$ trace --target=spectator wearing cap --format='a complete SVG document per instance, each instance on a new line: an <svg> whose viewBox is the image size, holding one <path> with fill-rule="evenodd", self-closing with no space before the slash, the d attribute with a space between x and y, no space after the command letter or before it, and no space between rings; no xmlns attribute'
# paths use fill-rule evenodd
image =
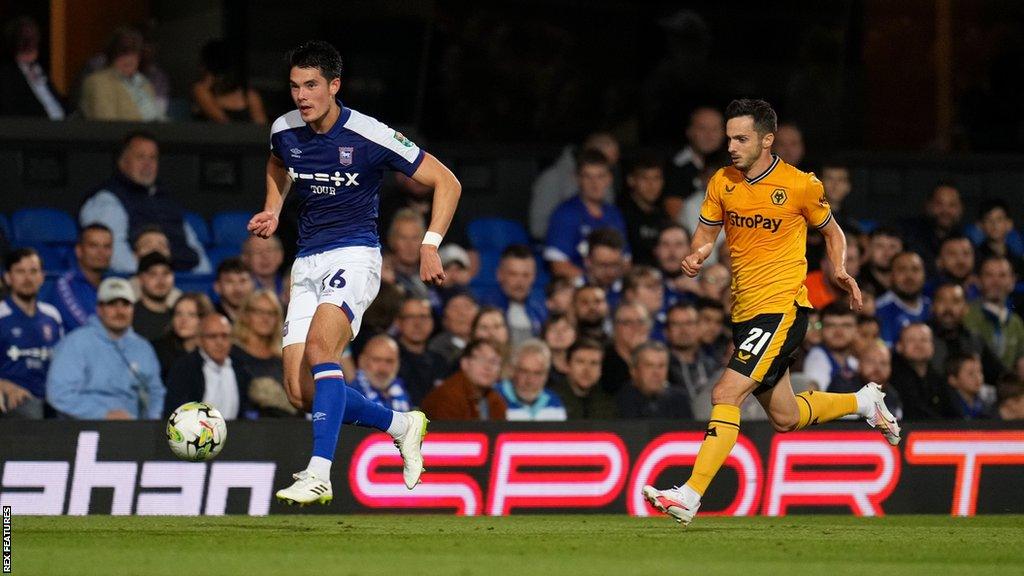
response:
<svg viewBox="0 0 1024 576"><path fill-rule="evenodd" d="M452 294L462 292L466 290L472 278L472 260L470 254L458 244L446 243L438 252L445 274L444 284L441 289L442 300L446 301Z"/></svg>
<svg viewBox="0 0 1024 576"><path fill-rule="evenodd" d="M211 268L203 247L194 231L184 220L184 210L159 181L160 154L158 142L153 135L143 131L132 131L122 139L114 174L89 193L79 212L79 223L83 226L100 222L113 233L113 254L110 269L123 274L136 272L138 257L156 248L133 253L131 242L157 225L167 238L174 270L209 274Z"/></svg>
<svg viewBox="0 0 1024 576"><path fill-rule="evenodd" d="M139 298L135 305L133 325L135 332L152 342L164 335L169 328L173 317L171 309L173 305L174 277L170 259L157 252L153 252L140 259L138 270Z"/></svg>
<svg viewBox="0 0 1024 576"><path fill-rule="evenodd" d="M106 51L108 66L87 76L83 81L80 108L86 118L92 120L130 121L152 121L165 119L152 84L139 70L141 62L144 41L140 32L129 28L122 28L116 30Z"/></svg>
<svg viewBox="0 0 1024 576"><path fill-rule="evenodd" d="M100 284L97 296L96 315L91 317L85 325L70 332L55 350L46 385L47 402L60 414L69 418L90 420L157 419L162 417L166 390L161 380L159 363L151 344L133 331L132 326L136 298L129 281L119 278L108 278Z"/></svg>
<svg viewBox="0 0 1024 576"><path fill-rule="evenodd" d="M255 410L249 402L249 389L252 377L233 357L235 350L232 344L232 326L226 317L219 313L207 314L200 321L200 335L198 348L180 359L173 365L168 375L167 396L164 411L165 418L179 406L188 402L199 401L215 406L227 420L255 417Z"/></svg>
<svg viewBox="0 0 1024 576"><path fill-rule="evenodd" d="M497 272L499 291L481 299L481 304L494 306L503 310L509 327L511 344L514 346L538 335L547 313L543 299L532 290L536 277L536 263L531 249L524 245L510 245L502 253Z"/></svg>
<svg viewBox="0 0 1024 576"><path fill-rule="evenodd" d="M101 224L90 224L81 228L74 250L76 261L75 267L61 276L41 298L56 307L64 323L65 331L69 332L86 323L90 315L96 313L97 289L103 277L110 268L113 242L113 237L109 228Z"/></svg>

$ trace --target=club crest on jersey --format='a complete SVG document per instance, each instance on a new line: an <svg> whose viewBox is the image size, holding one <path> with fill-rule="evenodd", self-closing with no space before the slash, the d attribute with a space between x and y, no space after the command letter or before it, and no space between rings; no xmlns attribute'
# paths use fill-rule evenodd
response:
<svg viewBox="0 0 1024 576"><path fill-rule="evenodd" d="M354 151L353 147L339 147L339 162L341 166L347 167L352 165L353 161L353 155Z"/></svg>
<svg viewBox="0 0 1024 576"><path fill-rule="evenodd" d="M787 195L784 189L779 188L774 190L772 194L772 200L773 204L777 205L781 205L785 203L787 199Z"/></svg>

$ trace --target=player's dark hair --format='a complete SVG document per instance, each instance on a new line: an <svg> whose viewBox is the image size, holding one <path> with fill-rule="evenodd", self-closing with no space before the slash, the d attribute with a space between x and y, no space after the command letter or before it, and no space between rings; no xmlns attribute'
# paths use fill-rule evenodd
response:
<svg viewBox="0 0 1024 576"><path fill-rule="evenodd" d="M127 150L132 143L137 139L151 141L159 147L159 144L154 134L146 130L139 129L135 129L126 133L120 142L117 151L117 158L120 158Z"/></svg>
<svg viewBox="0 0 1024 576"><path fill-rule="evenodd" d="M513 244L506 247L502 252L500 257L501 261L509 258L522 259L533 259L533 254L531 249L529 246L521 244Z"/></svg>
<svg viewBox="0 0 1024 576"><path fill-rule="evenodd" d="M845 316L856 317L857 314L841 299L833 302L823 308L820 313L820 317L823 322L825 318L832 317L841 317Z"/></svg>
<svg viewBox="0 0 1024 576"><path fill-rule="evenodd" d="M594 149L583 149L577 154L576 159L577 164L576 169L578 174L585 166L601 166L611 170L611 164L608 158L601 151Z"/></svg>
<svg viewBox="0 0 1024 576"><path fill-rule="evenodd" d="M620 232L614 228L606 227L602 227L591 231L587 238L588 246L591 251L596 247L601 246L621 251L625 249L625 240Z"/></svg>
<svg viewBox="0 0 1024 576"><path fill-rule="evenodd" d="M84 238L87 233L91 231L101 231L113 235L111 229L107 226L98 222L94 222L82 227L78 235L77 242L80 244Z"/></svg>
<svg viewBox="0 0 1024 576"><path fill-rule="evenodd" d="M579 338L567 349L566 356L566 360L571 360L575 353L581 350L592 350L604 354L604 350L600 343L590 338Z"/></svg>
<svg viewBox="0 0 1024 576"><path fill-rule="evenodd" d="M10 272L13 266L17 264L26 258L33 256L39 257L38 253L35 249L28 247L11 249L5 256L3 260L3 272Z"/></svg>
<svg viewBox="0 0 1024 576"><path fill-rule="evenodd" d="M343 70L342 58L334 46L324 41L318 40L313 40L302 44L289 53L288 57L290 68L317 68L324 77L329 82L336 78L340 78Z"/></svg>
<svg viewBox="0 0 1024 576"><path fill-rule="evenodd" d="M726 121L735 118L747 116L751 116L753 120L755 129L759 135L776 132L778 125L777 114L766 101L758 99L738 99L731 102L726 109L725 115Z"/></svg>
<svg viewBox="0 0 1024 576"><path fill-rule="evenodd" d="M245 266L240 257L232 257L224 260L217 266L216 273L216 279L219 280L226 274L239 273L249 274L249 270Z"/></svg>

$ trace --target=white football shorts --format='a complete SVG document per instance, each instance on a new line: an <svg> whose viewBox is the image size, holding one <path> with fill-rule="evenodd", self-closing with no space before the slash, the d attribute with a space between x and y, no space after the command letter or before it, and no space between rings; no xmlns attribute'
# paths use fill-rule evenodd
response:
<svg viewBox="0 0 1024 576"><path fill-rule="evenodd" d="M355 246L338 248L324 252L296 258L292 267L290 300L283 329L283 346L305 342L316 308L324 302L338 306L348 317L352 327L352 339L358 334L364 313L375 298L380 288L382 259L380 249L376 247Z"/></svg>

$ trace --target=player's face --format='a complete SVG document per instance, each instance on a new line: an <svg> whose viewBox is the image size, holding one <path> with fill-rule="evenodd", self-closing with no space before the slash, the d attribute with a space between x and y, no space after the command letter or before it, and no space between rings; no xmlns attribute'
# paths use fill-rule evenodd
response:
<svg viewBox="0 0 1024 576"><path fill-rule="evenodd" d="M472 326L472 322L477 313L479 308L473 300L466 296L452 297L448 302L445 308L443 321L445 329L458 337L465 339L469 339Z"/></svg>
<svg viewBox="0 0 1024 576"><path fill-rule="evenodd" d="M111 233L101 230L88 230L83 236L81 240L75 247L76 256L82 268L93 271L102 272L109 268L112 256L112 247L113 241Z"/></svg>
<svg viewBox="0 0 1024 576"><path fill-rule="evenodd" d="M386 390L397 374L399 365L399 352L397 348L385 340L375 342L373 346L368 346L359 357L359 368L364 371L372 386L378 390Z"/></svg>
<svg viewBox="0 0 1024 576"><path fill-rule="evenodd" d="M537 399L543 390L549 371L543 356L539 354L532 353L520 355L513 369L513 383L516 394L523 402L531 403Z"/></svg>
<svg viewBox="0 0 1024 576"><path fill-rule="evenodd" d="M752 116L742 116L728 120L726 127L726 133L728 144L728 150L734 166L738 170L744 173L750 169L757 160L768 153L774 140L774 136L770 133L762 135L758 134L754 126L754 122Z"/></svg>
<svg viewBox="0 0 1024 576"><path fill-rule="evenodd" d="M156 142L145 138L134 138L128 145L118 161L120 171L132 181L142 186L153 186L157 177L159 166L159 150Z"/></svg>
<svg viewBox="0 0 1024 576"><path fill-rule="evenodd" d="M664 180L663 171L659 168L647 168L635 170L627 177L627 183L633 193L643 202L650 204L656 203L661 196L664 185Z"/></svg>
<svg viewBox="0 0 1024 576"><path fill-rule="evenodd" d="M497 279L503 293L511 300L517 302L524 302L528 297L536 276L536 264L533 258L520 258L508 257L501 261L497 274Z"/></svg>
<svg viewBox="0 0 1024 576"><path fill-rule="evenodd" d="M699 345L699 320L697 310L693 308L681 308L673 311L668 315L666 332L668 343L672 348L686 350L691 349Z"/></svg>
<svg viewBox="0 0 1024 576"><path fill-rule="evenodd" d="M4 281L10 288L12 293L22 300L31 300L37 296L44 280L41 261L38 256L33 254L25 257L13 265L9 271L4 273Z"/></svg>
<svg viewBox="0 0 1024 576"><path fill-rule="evenodd" d="M293 67L290 72L290 78L291 96L304 122L314 124L324 119L331 110L340 86L340 79L327 80L318 68L307 68Z"/></svg>
<svg viewBox="0 0 1024 576"><path fill-rule="evenodd" d="M654 350L646 350L639 355L636 365L632 370L635 385L646 396L656 395L665 389L668 377L668 357L665 353Z"/></svg>
<svg viewBox="0 0 1024 576"><path fill-rule="evenodd" d="M170 293L174 286L174 277L173 273L169 267L164 265L151 266L148 270L139 274L140 287L143 294L152 299L157 300L164 300Z"/></svg>
<svg viewBox="0 0 1024 576"><path fill-rule="evenodd" d="M562 318L549 326L544 334L544 340L552 351L564 351L568 349L576 339L576 332L575 328L567 318Z"/></svg>
<svg viewBox="0 0 1024 576"><path fill-rule="evenodd" d="M690 252L690 242L686 233L682 230L678 228L669 228L662 232L656 245L654 251L655 256L658 260L659 266L663 271L674 273L678 272L682 261Z"/></svg>
<svg viewBox="0 0 1024 576"><path fill-rule="evenodd" d="M584 391L591 389L599 380L601 376L601 367L603 355L601 351L589 349L579 349L568 360L568 380Z"/></svg>

